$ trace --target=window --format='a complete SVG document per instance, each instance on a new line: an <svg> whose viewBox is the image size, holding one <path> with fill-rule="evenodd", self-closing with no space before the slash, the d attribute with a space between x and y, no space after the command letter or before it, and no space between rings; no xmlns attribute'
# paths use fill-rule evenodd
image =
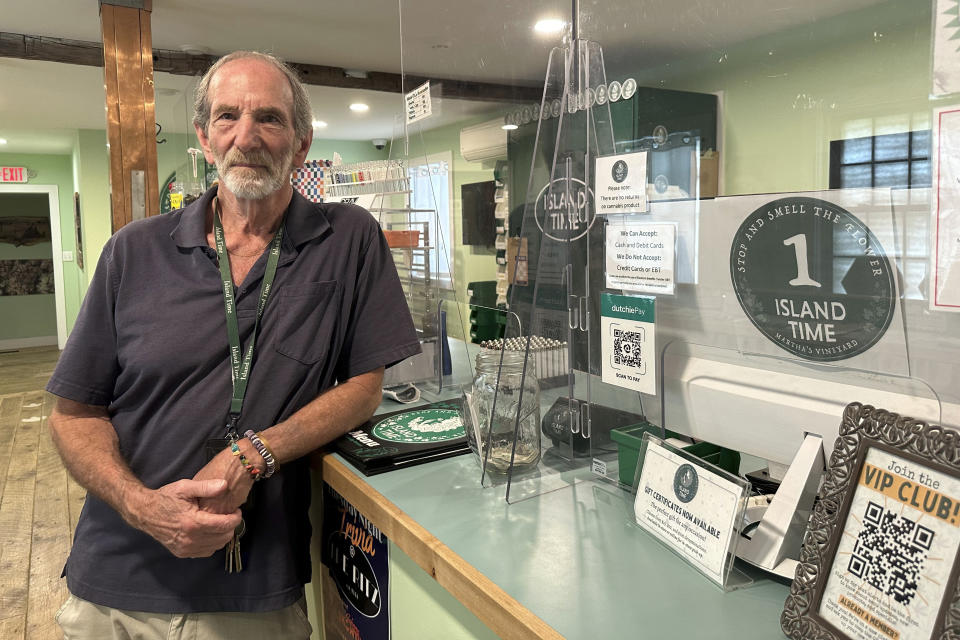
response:
<svg viewBox="0 0 960 640"><path fill-rule="evenodd" d="M925 280L928 262L927 241L929 230L928 188L932 183L932 165L930 157L931 131L928 129L908 132L830 141L830 188L893 187L893 204L897 219L904 228L897 231L902 240L900 263L903 273L902 286L906 299L925 299ZM838 242L845 242L851 246L838 247L837 256L845 256L850 263L859 253L848 238L838 237ZM847 268L842 264L837 265L834 287L838 285ZM882 227L885 220L866 221L872 227ZM889 247L886 251L893 252L895 248Z"/></svg>
<svg viewBox="0 0 960 640"><path fill-rule="evenodd" d="M427 244L430 248L430 271L438 276L443 285L450 285L452 280L453 262L453 227L451 215L452 191L452 152L445 152L428 156L418 164L410 164L408 170L411 192L411 208L418 210L417 215L419 220L429 219Z"/></svg>
<svg viewBox="0 0 960 640"><path fill-rule="evenodd" d="M899 133L830 141L830 188L883 187L927 187L931 186L930 130Z"/></svg>

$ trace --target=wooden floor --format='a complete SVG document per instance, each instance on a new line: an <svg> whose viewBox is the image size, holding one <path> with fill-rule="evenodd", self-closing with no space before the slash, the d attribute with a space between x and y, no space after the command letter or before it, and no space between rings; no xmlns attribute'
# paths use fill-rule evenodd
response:
<svg viewBox="0 0 960 640"><path fill-rule="evenodd" d="M52 444L46 425L54 399L43 390L59 354L57 348L39 348L0 353L0 640L44 640L62 637L53 618L55 613L66 597L65 581L60 578L85 493L67 474Z"/></svg>

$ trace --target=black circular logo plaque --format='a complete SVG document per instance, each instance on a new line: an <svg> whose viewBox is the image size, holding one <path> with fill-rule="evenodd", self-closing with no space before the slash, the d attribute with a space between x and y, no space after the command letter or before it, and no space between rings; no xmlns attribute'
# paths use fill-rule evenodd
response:
<svg viewBox="0 0 960 640"><path fill-rule="evenodd" d="M617 183L622 183L626 178L628 174L628 166L626 162L622 160L618 160L613 165L611 173L612 179Z"/></svg>
<svg viewBox="0 0 960 640"><path fill-rule="evenodd" d="M865 352L883 336L893 318L896 302L894 275L881 244L865 224L843 208L823 200L805 197L789 197L772 201L755 210L741 225L734 238L730 256L732 282L741 306L753 324L769 339L793 355L812 361L835 361L849 358Z"/></svg>
<svg viewBox="0 0 960 640"><path fill-rule="evenodd" d="M689 464L682 464L675 473L673 486L675 495L680 502L687 503L691 501L697 494L699 483L698 475L694 467Z"/></svg>

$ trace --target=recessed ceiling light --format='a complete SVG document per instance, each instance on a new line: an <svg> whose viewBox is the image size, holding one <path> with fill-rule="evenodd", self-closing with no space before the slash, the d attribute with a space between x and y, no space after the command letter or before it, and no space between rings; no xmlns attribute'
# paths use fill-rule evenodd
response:
<svg viewBox="0 0 960 640"><path fill-rule="evenodd" d="M8 141L4 138L0 138L0 145L6 145Z"/></svg>
<svg viewBox="0 0 960 640"><path fill-rule="evenodd" d="M538 21L534 26L534 30L540 33L548 34L560 32L566 24L563 20L552 18L554 19L543 19Z"/></svg>
<svg viewBox="0 0 960 640"><path fill-rule="evenodd" d="M514 124L503 124L501 128L508 131L510 130L514 130L518 129L518 125Z"/></svg>
<svg viewBox="0 0 960 640"><path fill-rule="evenodd" d="M328 125L328 123L324 121L320 120L313 120L312 123L313 128L326 128Z"/></svg>
<svg viewBox="0 0 960 640"><path fill-rule="evenodd" d="M369 106L364 103L352 103L349 107L350 110L356 112L365 112L369 110Z"/></svg>

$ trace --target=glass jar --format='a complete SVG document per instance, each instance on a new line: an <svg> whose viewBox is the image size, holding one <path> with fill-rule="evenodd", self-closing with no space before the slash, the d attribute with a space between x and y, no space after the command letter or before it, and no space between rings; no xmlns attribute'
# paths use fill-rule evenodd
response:
<svg viewBox="0 0 960 640"><path fill-rule="evenodd" d="M489 473L504 474L509 470L512 456L514 472L524 471L535 467L541 458L539 388L533 358L528 359L524 375L524 351L503 351L501 364L501 351L486 349L477 354L475 376L471 392L471 422L475 427L467 430L468 444L486 466ZM514 435L518 411L520 418L514 452Z"/></svg>

